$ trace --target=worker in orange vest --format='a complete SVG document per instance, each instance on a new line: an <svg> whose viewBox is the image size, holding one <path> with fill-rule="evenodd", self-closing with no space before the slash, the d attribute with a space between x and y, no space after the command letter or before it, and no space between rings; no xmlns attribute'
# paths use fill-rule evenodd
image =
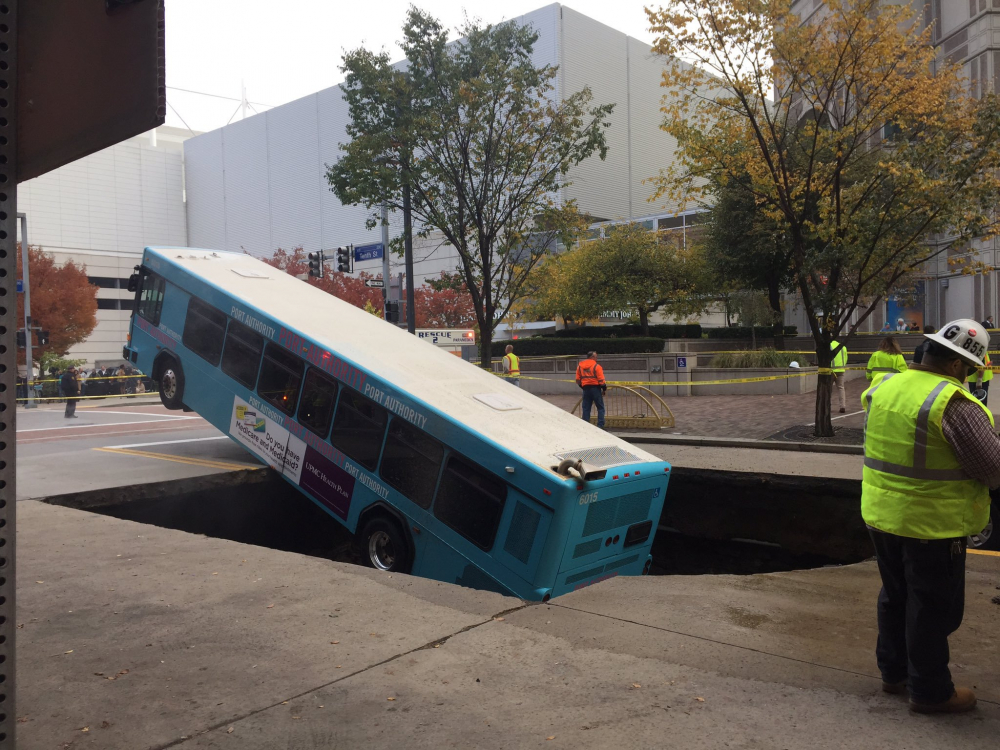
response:
<svg viewBox="0 0 1000 750"><path fill-rule="evenodd" d="M583 390L582 403L582 418L589 423L592 405L597 405L597 426L603 429L605 424L605 407L603 397L607 389L602 366L596 362L596 351L589 351L586 359L578 364L576 372L576 383Z"/></svg>

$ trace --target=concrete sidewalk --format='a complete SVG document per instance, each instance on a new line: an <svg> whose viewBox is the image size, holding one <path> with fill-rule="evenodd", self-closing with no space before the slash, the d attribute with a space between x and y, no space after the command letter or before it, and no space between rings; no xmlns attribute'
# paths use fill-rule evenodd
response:
<svg viewBox="0 0 1000 750"><path fill-rule="evenodd" d="M961 684L975 685L983 701L973 715L946 718L910 716L903 697L882 695L872 653L878 574L873 565L747 577L715 576L614 579L540 606L407 576L382 574L342 564L27 501L19 504L18 741L21 749L238 748L242 750L447 747L698 748L991 747L1000 731L1000 657L994 630L1000 608L990 602L1000 581L1000 556L970 556L966 623L952 641L955 675Z"/></svg>

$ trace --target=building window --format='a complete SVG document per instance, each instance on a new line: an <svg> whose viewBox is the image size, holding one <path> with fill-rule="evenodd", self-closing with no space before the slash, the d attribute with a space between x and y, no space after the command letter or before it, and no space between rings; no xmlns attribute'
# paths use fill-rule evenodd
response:
<svg viewBox="0 0 1000 750"><path fill-rule="evenodd" d="M264 342L263 336L254 331L247 326L230 319L221 361L221 367L222 371L247 388L253 390L256 383Z"/></svg>
<svg viewBox="0 0 1000 750"><path fill-rule="evenodd" d="M110 277L104 277L88 276L88 282L101 288L122 289L127 289L128 283L128 279L122 279Z"/></svg>
<svg viewBox="0 0 1000 750"><path fill-rule="evenodd" d="M337 448L367 469L372 470L376 469L388 418L388 411L353 390L346 387L342 389L330 438L330 442Z"/></svg>
<svg viewBox="0 0 1000 750"><path fill-rule="evenodd" d="M121 310L121 300L115 299L111 299L97 298L97 308L100 310ZM130 301L126 300L127 304Z"/></svg>
<svg viewBox="0 0 1000 750"><path fill-rule="evenodd" d="M143 280L139 301L138 314L155 326L159 325L163 302L165 286L165 282L163 278L155 274L147 274Z"/></svg>
<svg viewBox="0 0 1000 750"><path fill-rule="evenodd" d="M484 550L490 549L495 538L507 492L506 484L496 477L458 456L450 456L442 476L434 505L434 515L451 528Z"/></svg>
<svg viewBox="0 0 1000 750"><path fill-rule="evenodd" d="M262 398L275 406L286 414L291 415L295 411L304 364L297 356L272 343L268 343L264 355L258 382L257 392Z"/></svg>
<svg viewBox="0 0 1000 750"><path fill-rule="evenodd" d="M328 433L336 404L338 388L336 381L327 376L315 368L310 368L306 375L298 411L298 421L304 426L324 439Z"/></svg>
<svg viewBox="0 0 1000 750"><path fill-rule="evenodd" d="M225 337L227 319L226 315L193 296L189 301L182 339L184 345L214 366L218 365Z"/></svg>
<svg viewBox="0 0 1000 750"><path fill-rule="evenodd" d="M415 427L399 418L394 418L389 428L380 469L381 478L409 499L425 509L431 505L443 457L443 448L441 444Z"/></svg>

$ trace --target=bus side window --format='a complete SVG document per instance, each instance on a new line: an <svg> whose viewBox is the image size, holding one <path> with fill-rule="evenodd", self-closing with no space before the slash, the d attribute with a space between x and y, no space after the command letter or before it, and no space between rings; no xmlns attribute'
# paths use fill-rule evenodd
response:
<svg viewBox="0 0 1000 750"><path fill-rule="evenodd" d="M155 274L150 273L144 277L138 305L138 314L155 326L159 325L163 302L165 283L163 278Z"/></svg>
<svg viewBox="0 0 1000 750"><path fill-rule="evenodd" d="M286 350L272 343L268 343L264 355L258 383L257 392L264 399L278 408L283 412L290 415L295 411L304 365L299 358Z"/></svg>
<svg viewBox="0 0 1000 750"><path fill-rule="evenodd" d="M183 345L191 350L214 366L218 366L226 331L227 316L194 296L189 301L182 339Z"/></svg>
<svg viewBox="0 0 1000 750"><path fill-rule="evenodd" d="M352 389L344 387L341 392L330 440L334 446L369 470L374 470L378 462L388 417L386 410Z"/></svg>
<svg viewBox="0 0 1000 750"><path fill-rule="evenodd" d="M394 418L390 424L380 469L381 478L409 499L425 509L431 505L443 457L443 448L441 444L415 427L399 418Z"/></svg>
<svg viewBox="0 0 1000 750"><path fill-rule="evenodd" d="M434 513L437 518L484 550L490 549L494 541L507 493L507 486L502 480L461 458L452 454L448 460L440 484L434 506Z"/></svg>
<svg viewBox="0 0 1000 750"><path fill-rule="evenodd" d="M255 388L264 342L263 336L254 331L250 327L230 319L221 361L222 371L244 386L251 390Z"/></svg>
<svg viewBox="0 0 1000 750"><path fill-rule="evenodd" d="M338 386L336 382L315 368L309 368L305 379L298 411L298 421L304 426L322 438L325 438L329 430L336 402Z"/></svg>

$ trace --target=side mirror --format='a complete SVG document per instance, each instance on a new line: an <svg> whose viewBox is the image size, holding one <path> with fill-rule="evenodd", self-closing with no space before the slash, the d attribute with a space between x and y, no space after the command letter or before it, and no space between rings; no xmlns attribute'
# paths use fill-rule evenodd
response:
<svg viewBox="0 0 1000 750"><path fill-rule="evenodd" d="M139 286L139 273L134 273L130 275L128 280L127 289L130 293L134 293L138 290Z"/></svg>

